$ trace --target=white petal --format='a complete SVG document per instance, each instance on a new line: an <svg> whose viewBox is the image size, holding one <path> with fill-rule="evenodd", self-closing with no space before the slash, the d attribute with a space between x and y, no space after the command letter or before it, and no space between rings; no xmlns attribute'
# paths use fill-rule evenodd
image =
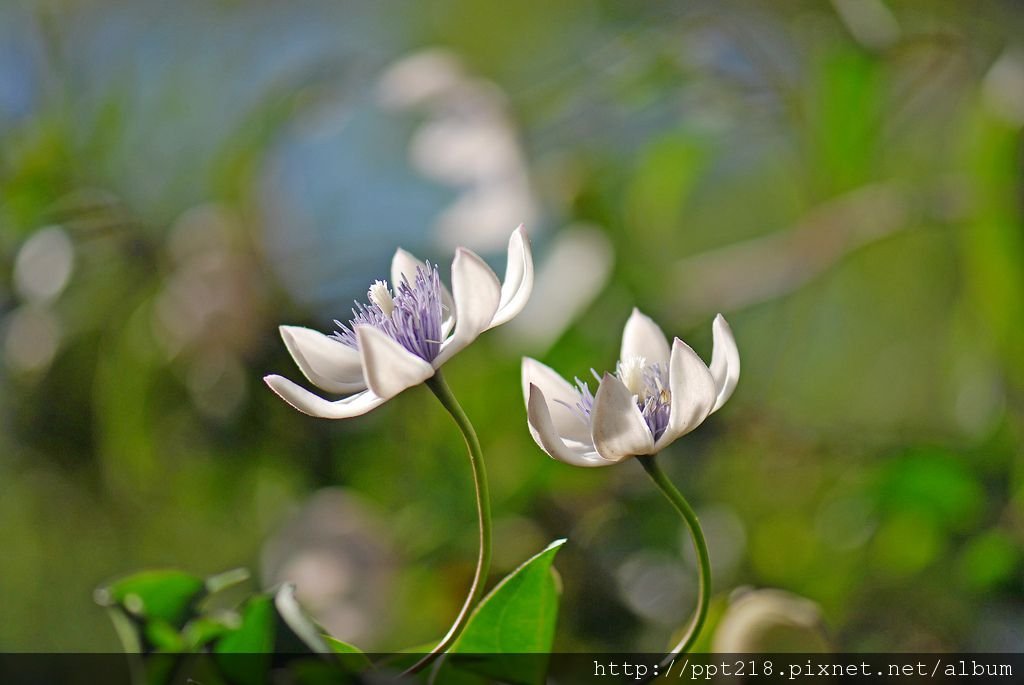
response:
<svg viewBox="0 0 1024 685"><path fill-rule="evenodd" d="M289 352L302 372L308 380L323 390L334 393L345 394L361 391L366 388L359 352L355 349L312 329L294 326L279 326L280 334Z"/></svg>
<svg viewBox="0 0 1024 685"><path fill-rule="evenodd" d="M632 357L643 357L648 364L661 364L663 368L669 361L670 352L667 340L660 327L649 317L634 308L632 313L624 328L619 360L626 360Z"/></svg>
<svg viewBox="0 0 1024 685"><path fill-rule="evenodd" d="M590 428L572 408L580 401L579 394L576 389L551 368L533 359L524 357L522 361L521 376L524 399L528 403L531 385L536 386L543 394L548 403L548 407L554 427L559 435L581 442L590 441Z"/></svg>
<svg viewBox="0 0 1024 685"><path fill-rule="evenodd" d="M592 418L592 434L595 447L604 458L614 462L618 462L633 456L650 454L654 452L654 442L650 429L643 417L632 394L616 376L606 373L595 396Z"/></svg>
<svg viewBox="0 0 1024 685"><path fill-rule="evenodd" d="M547 402L542 391L535 384L528 389L527 404L528 424L531 435L540 448L553 458L573 466L590 467L608 466L613 463L601 457L594 449L592 444L586 444L573 441L568 445L559 434L552 421Z"/></svg>
<svg viewBox="0 0 1024 685"><path fill-rule="evenodd" d="M500 285L494 272L481 258L471 251L464 248L458 248L452 266L452 281L455 306L456 325L452 336L442 343L441 350L434 362L435 369L460 351L478 337L490 324L497 309L500 298Z"/></svg>
<svg viewBox="0 0 1024 685"><path fill-rule="evenodd" d="M287 379L276 375L269 375L263 379L272 390L294 408L308 415L321 418L338 419L353 417L364 414L386 402L368 389L341 400L329 401L316 395Z"/></svg>
<svg viewBox="0 0 1024 685"><path fill-rule="evenodd" d="M382 398L389 399L406 389L422 382L434 374L434 368L427 362L407 350L398 343L379 330L371 326L359 325L355 330L362 360L365 378L369 389Z"/></svg>
<svg viewBox="0 0 1024 685"><path fill-rule="evenodd" d="M664 434L659 439L656 448L660 450L678 438L696 428L708 416L715 401L716 394L715 383L708 368L696 353L684 342L676 337L672 348L669 373L669 383L671 395L669 422Z"/></svg>
<svg viewBox="0 0 1024 685"><path fill-rule="evenodd" d="M425 268L426 264L404 249L398 248L393 256L391 268L391 288L397 288L398 284L402 282L403 277L412 283L415 277L417 268ZM455 310L453 298L447 287L441 284L441 289L443 312L442 333L445 338L451 332L455 322Z"/></svg>
<svg viewBox="0 0 1024 685"><path fill-rule="evenodd" d="M717 395L716 400L711 412L717 411L731 396L738 382L740 371L740 360L737 346L730 326L722 315L718 313L713 324L713 348L710 369L711 374L715 381Z"/></svg>
<svg viewBox="0 0 1024 685"><path fill-rule="evenodd" d="M534 271L531 247L524 228L521 224L513 233L508 244L506 273L501 288L501 294L499 306L489 327L497 326L507 322L520 313L526 304L533 289Z"/></svg>

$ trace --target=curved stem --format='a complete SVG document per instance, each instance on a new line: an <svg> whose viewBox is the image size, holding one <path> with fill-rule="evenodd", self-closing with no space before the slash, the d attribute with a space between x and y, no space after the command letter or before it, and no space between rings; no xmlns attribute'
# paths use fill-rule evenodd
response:
<svg viewBox="0 0 1024 685"><path fill-rule="evenodd" d="M707 617L711 580L711 569L707 545L697 515L683 496L667 477L656 461L656 455L638 457L638 460L657 487L680 515L688 527L698 559L699 581L699 588L695 613L685 634L666 656L662 663L663 667L674 657L691 649L696 641Z"/></svg>
<svg viewBox="0 0 1024 685"><path fill-rule="evenodd" d="M492 526L486 472L480 443L472 424L442 376L441 371L437 371L433 377L427 380L426 384L449 413L463 434L466 444L473 477L479 532L479 551L475 573L468 594L458 615L447 633L433 649L405 672L410 674L421 671L453 645L465 627L473 610L482 598L491 560Z"/></svg>

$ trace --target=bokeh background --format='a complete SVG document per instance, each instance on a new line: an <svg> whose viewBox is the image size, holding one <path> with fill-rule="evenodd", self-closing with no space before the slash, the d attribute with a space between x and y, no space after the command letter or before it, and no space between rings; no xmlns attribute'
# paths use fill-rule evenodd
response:
<svg viewBox="0 0 1024 685"><path fill-rule="evenodd" d="M531 307L514 323L489 333L445 367L448 379L478 427L488 459L497 529L494 580L558 536L571 540L556 561L566 588L555 647L565 650L659 650L688 615L694 600L694 563L683 529L634 463L600 470L573 469L545 457L528 436L519 382L519 356L537 356L571 377L613 366L622 326L635 303L709 358L711 319L720 310L735 330L744 366L738 390L725 409L663 456L666 469L701 513L712 546L717 616L743 587L784 589L806 623L823 622L830 645L841 650L1019 649L1024 642L1024 178L1024 10L1015 2L839 0L648 3L442 0L422 3L10 0L0 10L0 650L119 650L115 633L91 597L95 586L142 567L175 567L205 575L241 565L254 571L253 587L294 579L305 602L338 637L378 651L427 642L445 630L471 577L476 535L469 476L459 434L426 389L413 388L366 417L334 423L299 415L260 382L271 371L300 379L275 330L283 322L328 330L386 269L396 245L447 264L454 245L474 247L502 272L507 234L524 221L533 239L539 279Z"/></svg>

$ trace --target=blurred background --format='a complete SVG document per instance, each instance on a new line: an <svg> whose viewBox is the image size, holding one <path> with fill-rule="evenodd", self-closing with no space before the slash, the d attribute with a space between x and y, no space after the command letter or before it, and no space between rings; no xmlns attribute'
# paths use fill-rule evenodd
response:
<svg viewBox="0 0 1024 685"><path fill-rule="evenodd" d="M555 645L560 650L659 650L686 620L695 600L693 556L683 529L634 463L598 470L574 469L546 458L527 433L519 380L520 355L536 356L570 377L614 367L622 327L634 303L709 359L712 316L722 311L735 330L744 367L737 393L721 412L663 456L665 467L702 516L711 545L716 597L713 617L769 588L769 609L841 650L1010 650L1024 642L1024 39L1024 12L1016 2L811 0L648 3L442 0L422 3L13 0L0 8L0 650L119 651L116 634L91 597L95 586L144 567L175 567L204 575L242 565L254 571L253 588L295 579L304 602L336 636L371 650L395 649L436 639L454 616L472 573L476 535L469 473L459 434L426 389L415 387L364 418L333 422L303 417L268 391L260 377L275 372L301 379L276 332L282 322L332 331L400 245L447 268L454 245L472 246L502 272L504 242L520 221L530 229L539 274L532 304L516 321L484 336L445 367L449 381L477 426L487 454L497 529L493 581L558 536L570 539L557 561L566 589Z"/></svg>

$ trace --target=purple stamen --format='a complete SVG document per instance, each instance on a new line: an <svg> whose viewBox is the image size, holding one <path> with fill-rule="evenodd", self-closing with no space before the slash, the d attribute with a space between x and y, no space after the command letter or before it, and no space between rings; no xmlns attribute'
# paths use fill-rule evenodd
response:
<svg viewBox="0 0 1024 685"><path fill-rule="evenodd" d="M591 425L591 415L593 410L594 396L591 392L587 383L576 376L574 380L577 387L578 400L573 406L561 400L554 400L570 410L588 427ZM600 377L594 369L590 370L600 385Z"/></svg>
<svg viewBox="0 0 1024 685"><path fill-rule="evenodd" d="M376 301L367 305L357 302L352 312L353 316L347 325L335 320L338 330L331 337L350 347L359 349L354 327L361 325L368 325L380 330L412 353L430 363L438 356L442 339L442 318L441 289L439 276L435 267L428 263L423 267L418 267L412 283L403 276L401 283L397 284L392 311L386 313Z"/></svg>
<svg viewBox="0 0 1024 685"><path fill-rule="evenodd" d="M671 395L667 387L667 371L658 363L644 366L643 373L643 393L634 397L655 442L663 435L668 425ZM556 401L570 409L588 428L591 426L594 396L587 383L578 378L574 379L577 387L578 401L574 406L556 399ZM601 376L592 368L592 373L600 386Z"/></svg>
<svg viewBox="0 0 1024 685"><path fill-rule="evenodd" d="M654 441L658 440L667 428L669 419L671 394L667 387L667 370L660 364L655 363L644 367L643 377L646 399L638 402L642 414L651 431Z"/></svg>

